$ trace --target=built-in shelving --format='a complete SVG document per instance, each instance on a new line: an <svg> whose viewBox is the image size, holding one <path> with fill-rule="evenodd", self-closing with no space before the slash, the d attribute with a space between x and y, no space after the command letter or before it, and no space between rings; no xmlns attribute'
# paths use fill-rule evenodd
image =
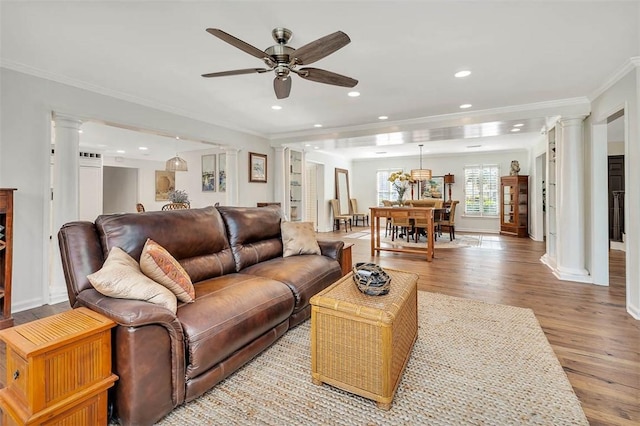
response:
<svg viewBox="0 0 640 426"><path fill-rule="evenodd" d="M302 203L303 201L303 153L291 149L289 159L290 163L289 186L289 196L290 200L289 221L301 221L303 213Z"/></svg>

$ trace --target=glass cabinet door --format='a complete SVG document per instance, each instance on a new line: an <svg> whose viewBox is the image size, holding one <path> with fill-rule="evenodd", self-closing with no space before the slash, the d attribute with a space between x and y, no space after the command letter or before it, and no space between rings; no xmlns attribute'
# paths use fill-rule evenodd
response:
<svg viewBox="0 0 640 426"><path fill-rule="evenodd" d="M514 188L509 185L504 185L503 188L502 207L502 211L503 223L507 224L511 224L515 223L515 215L513 199L514 195Z"/></svg>

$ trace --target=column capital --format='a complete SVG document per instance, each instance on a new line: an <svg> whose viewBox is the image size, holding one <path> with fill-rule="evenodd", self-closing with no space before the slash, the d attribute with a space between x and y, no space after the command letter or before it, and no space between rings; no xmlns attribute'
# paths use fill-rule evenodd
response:
<svg viewBox="0 0 640 426"><path fill-rule="evenodd" d="M80 130L83 123L83 121L77 117L60 113L54 112L53 117L55 126L61 128L68 128L76 130Z"/></svg>
<svg viewBox="0 0 640 426"><path fill-rule="evenodd" d="M583 121L586 119L587 115L576 115L572 116L565 116L561 117L558 121L560 125L564 128L566 127L573 126L582 125Z"/></svg>

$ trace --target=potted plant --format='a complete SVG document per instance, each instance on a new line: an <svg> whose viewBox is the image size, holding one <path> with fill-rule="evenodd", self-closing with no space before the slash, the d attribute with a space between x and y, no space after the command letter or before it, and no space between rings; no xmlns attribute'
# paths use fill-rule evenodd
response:
<svg viewBox="0 0 640 426"><path fill-rule="evenodd" d="M168 197L171 202L174 203L179 203L190 204L188 197L187 191L178 189L179 190L173 190L168 193Z"/></svg>

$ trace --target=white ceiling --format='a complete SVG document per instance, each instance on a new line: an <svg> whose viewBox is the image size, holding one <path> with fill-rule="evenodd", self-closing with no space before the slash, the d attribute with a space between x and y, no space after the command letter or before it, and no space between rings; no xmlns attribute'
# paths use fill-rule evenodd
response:
<svg viewBox="0 0 640 426"><path fill-rule="evenodd" d="M446 153L477 149L484 150L521 148L534 139L557 105L582 104L632 57L640 55L639 1L374 1L209 1L107 2L1 1L1 65L208 122L269 137L273 144L301 142L326 151L352 157L373 156L391 142L394 154L405 151L416 155L418 142L425 144L425 152ZM273 44L270 30L281 25L294 31L290 46L298 47L340 29L349 35L352 43L312 65L358 79L359 98L346 96L351 89L306 81L294 75L290 98L278 101L273 93L271 72L206 79L199 76L203 73L264 66L261 61L205 32L208 27L219 28L262 50ZM463 68L473 71L466 79L457 79L452 75ZM512 124L525 124L518 135L511 134ZM466 111L458 108L463 102L474 105ZM86 145L91 143L88 130L82 137ZM390 118L382 123L376 118L382 114ZM100 144L108 143L114 138L102 137ZM270 109L277 103L283 110Z"/></svg>

